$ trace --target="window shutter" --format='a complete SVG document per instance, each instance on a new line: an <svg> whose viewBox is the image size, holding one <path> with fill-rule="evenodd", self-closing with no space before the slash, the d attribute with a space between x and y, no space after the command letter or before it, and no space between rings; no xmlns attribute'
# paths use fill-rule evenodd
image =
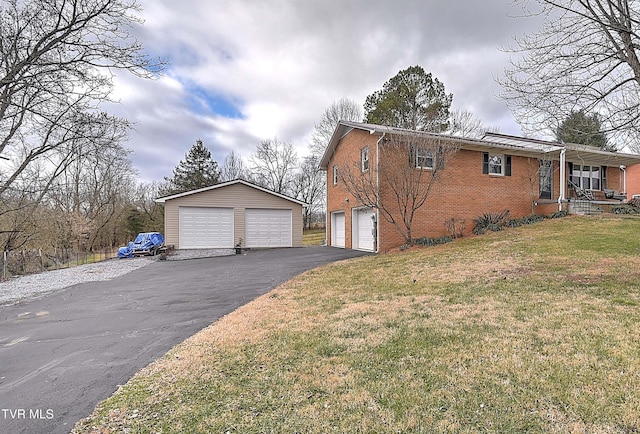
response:
<svg viewBox="0 0 640 434"><path fill-rule="evenodd" d="M511 160L511 156L510 155L506 155L505 158L506 162L505 167L505 176L511 176L512 168Z"/></svg>
<svg viewBox="0 0 640 434"><path fill-rule="evenodd" d="M489 172L489 154L485 152L481 155L483 156L482 173L484 174L488 174Z"/></svg>
<svg viewBox="0 0 640 434"><path fill-rule="evenodd" d="M602 188L603 190L607 188L606 170L607 168L606 166L602 166L601 168L602 180L601 179L602 184Z"/></svg>

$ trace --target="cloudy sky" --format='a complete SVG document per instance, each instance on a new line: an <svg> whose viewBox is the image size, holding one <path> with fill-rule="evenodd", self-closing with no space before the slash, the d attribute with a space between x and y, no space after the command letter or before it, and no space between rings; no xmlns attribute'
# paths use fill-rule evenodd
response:
<svg viewBox="0 0 640 434"><path fill-rule="evenodd" d="M115 96L121 103L109 110L137 123L126 146L132 150L132 160L142 181L160 180L171 172L196 140L201 138L220 165L231 149L248 158L261 140L275 137L295 145L299 156L305 155L311 134L323 111L335 101L345 97L363 104L367 95L381 88L386 81L401 70L418 64L443 82L447 91L454 94L452 108L471 111L488 126L498 126L503 133L522 134L506 105L495 97L500 90L496 80L510 59L500 48L508 45L515 35L535 28L536 22L513 18L519 12L510 0L456 1L432 0L181 0L139 0L145 25L134 30L148 54L168 59L171 64L160 79L147 81L122 74L116 77Z"/></svg>

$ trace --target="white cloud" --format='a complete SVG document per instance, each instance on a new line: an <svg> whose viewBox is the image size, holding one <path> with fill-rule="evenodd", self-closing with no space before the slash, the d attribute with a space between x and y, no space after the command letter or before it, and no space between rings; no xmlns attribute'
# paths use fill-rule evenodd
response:
<svg viewBox="0 0 640 434"><path fill-rule="evenodd" d="M294 143L301 155L305 153L310 134L324 109L337 99L347 97L359 103L400 70L418 63L443 82L448 92L454 92L454 107L471 110L488 125L500 125L503 132L518 133L519 129L504 104L494 98L499 89L494 80L507 63L507 56L497 48L508 45L513 34L522 31L523 22L508 18L510 0L491 0L465 3L413 0L381 1L277 0L256 2L252 0L185 0L178 3L168 0L141 0L145 25L136 32L149 53L167 58L172 61L163 78L152 82L123 76L117 78L116 95L122 102L114 111L138 123L128 146L133 150L132 159L144 180L160 179L168 175L196 139L201 137L219 163L231 149L247 157L259 141L276 135L282 140Z"/></svg>

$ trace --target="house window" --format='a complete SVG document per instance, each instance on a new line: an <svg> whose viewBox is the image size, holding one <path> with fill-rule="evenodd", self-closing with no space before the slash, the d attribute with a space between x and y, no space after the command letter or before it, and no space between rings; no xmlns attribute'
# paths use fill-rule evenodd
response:
<svg viewBox="0 0 640 434"><path fill-rule="evenodd" d="M540 199L552 199L552 189L553 169L553 165L552 161L548 160L540 160L539 180L540 194Z"/></svg>
<svg viewBox="0 0 640 434"><path fill-rule="evenodd" d="M369 170L369 151L368 147L366 147L361 150L361 168L362 172L365 172Z"/></svg>
<svg viewBox="0 0 640 434"><path fill-rule="evenodd" d="M483 174L497 175L504 176L511 176L511 155L496 154L484 152L483 155Z"/></svg>
<svg viewBox="0 0 640 434"><path fill-rule="evenodd" d="M425 149L417 147L415 151L415 167L422 169L432 169L434 160L433 153L429 152Z"/></svg>
<svg viewBox="0 0 640 434"><path fill-rule="evenodd" d="M503 165L503 160L505 158L501 155L494 155L490 154L489 157L489 174L496 174L503 175L503 170L504 166Z"/></svg>
<svg viewBox="0 0 640 434"><path fill-rule="evenodd" d="M601 176L603 172L601 166L588 166L573 164L571 170L570 179L572 183L581 188L587 190L601 190Z"/></svg>
<svg viewBox="0 0 640 434"><path fill-rule="evenodd" d="M333 185L336 185L338 182L338 167L339 166L335 165L333 167Z"/></svg>

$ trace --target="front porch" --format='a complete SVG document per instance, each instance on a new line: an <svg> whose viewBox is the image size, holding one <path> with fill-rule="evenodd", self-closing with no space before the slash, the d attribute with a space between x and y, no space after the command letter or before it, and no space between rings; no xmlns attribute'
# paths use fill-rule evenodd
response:
<svg viewBox="0 0 640 434"><path fill-rule="evenodd" d="M614 213L615 207L626 204L627 200L600 199L596 196L593 200L581 199L573 197L559 201L556 199L539 199L535 204L538 212L544 213L551 213L553 209L565 211L570 214L579 215L596 215L606 213Z"/></svg>
<svg viewBox="0 0 640 434"><path fill-rule="evenodd" d="M596 215L604 213L613 213L614 207L624 204L627 201L615 200L578 200L567 200L567 211L569 214L582 215Z"/></svg>

